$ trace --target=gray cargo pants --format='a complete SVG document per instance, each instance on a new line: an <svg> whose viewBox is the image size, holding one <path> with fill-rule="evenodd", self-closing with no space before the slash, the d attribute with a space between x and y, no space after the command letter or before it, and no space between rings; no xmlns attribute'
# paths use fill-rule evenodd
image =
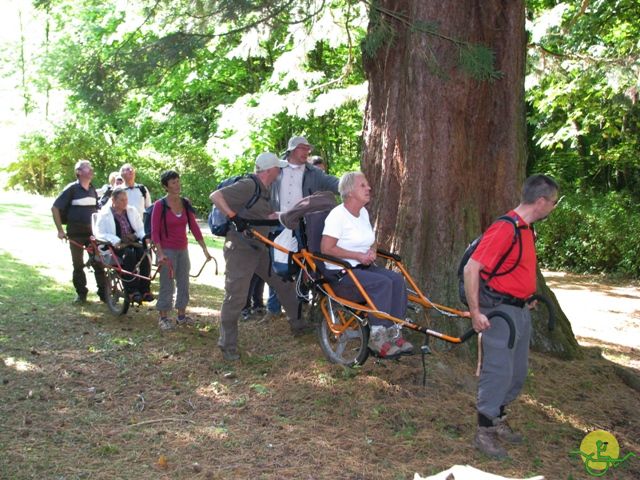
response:
<svg viewBox="0 0 640 480"><path fill-rule="evenodd" d="M225 261L225 293L221 311L221 324L218 344L223 350L233 352L237 350L238 338L238 319L246 301L252 277L254 273L260 277L275 290L281 302L292 328L300 327L303 323L298 314L298 300L293 282L285 282L276 274L271 271L269 252L264 245L254 246L242 240L226 240L223 250Z"/></svg>
<svg viewBox="0 0 640 480"><path fill-rule="evenodd" d="M508 348L509 329L506 321L498 316L491 319L491 327L482 333L482 366L478 384L477 401L477 410L487 418L494 419L500 415L500 407L507 405L517 398L524 385L528 369L528 356L531 333L531 316L528 307L521 308L503 304L491 309L480 308L484 315L497 310L505 313L512 318L516 332L513 349Z"/></svg>

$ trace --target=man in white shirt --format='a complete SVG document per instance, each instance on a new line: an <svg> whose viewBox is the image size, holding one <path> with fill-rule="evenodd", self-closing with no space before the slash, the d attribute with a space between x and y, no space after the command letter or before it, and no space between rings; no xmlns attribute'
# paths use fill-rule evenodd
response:
<svg viewBox="0 0 640 480"><path fill-rule="evenodd" d="M127 204L137 210L143 220L145 211L152 204L149 190L144 185L135 183L136 172L133 166L128 163L124 163L120 169L120 175L124 181L124 185L128 200ZM140 291L143 300L149 302L155 299L154 295L150 292L150 282L147 280L140 280Z"/></svg>
<svg viewBox="0 0 640 480"><path fill-rule="evenodd" d="M145 211L151 204L151 198L149 190L144 185L135 183L136 172L132 165L126 162L120 169L120 174L124 181L128 199L128 205L129 205L137 209L142 219Z"/></svg>
<svg viewBox="0 0 640 480"><path fill-rule="evenodd" d="M271 186L271 205L276 212L283 213L289 210L304 197L320 191L330 191L337 195L339 179L308 163L308 157L314 147L303 136L293 136L289 140L285 158L288 162L287 166L281 169L281 173ZM281 309L280 304L274 292L270 289L267 307L269 314L276 315L280 313Z"/></svg>

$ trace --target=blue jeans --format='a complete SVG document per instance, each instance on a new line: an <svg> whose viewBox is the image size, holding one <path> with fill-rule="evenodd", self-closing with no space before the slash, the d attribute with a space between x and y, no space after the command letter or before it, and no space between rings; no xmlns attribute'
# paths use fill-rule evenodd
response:
<svg viewBox="0 0 640 480"><path fill-rule="evenodd" d="M272 313L277 314L281 313L281 304L278 298L275 290L270 286L269 289L269 295L267 303L267 308L268 312Z"/></svg>

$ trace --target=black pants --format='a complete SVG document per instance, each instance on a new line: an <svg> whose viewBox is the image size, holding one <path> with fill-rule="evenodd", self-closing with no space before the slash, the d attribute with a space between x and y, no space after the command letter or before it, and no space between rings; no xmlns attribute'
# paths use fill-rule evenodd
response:
<svg viewBox="0 0 640 480"><path fill-rule="evenodd" d="M145 255L144 248L141 244L140 246L128 246L121 250L113 249L118 254L120 263L122 268L127 271L137 273L142 276L149 277L151 267L150 266L149 258L147 257L141 262L139 271L135 272L136 265ZM148 292L150 281L138 278L132 275L122 274L123 285L127 294L132 294L138 292L142 294Z"/></svg>
<svg viewBox="0 0 640 480"><path fill-rule="evenodd" d="M246 303L244 307L245 311L251 308L264 308L263 296L265 283L263 279L258 276L254 274L251 281L248 294Z"/></svg>
<svg viewBox="0 0 640 480"><path fill-rule="evenodd" d="M73 285L78 295L86 296L88 292L86 275L84 270L85 266L84 254L85 250L81 247L69 241L73 267ZM105 281L103 265L95 264L93 266L95 278L97 286L98 295L103 298ZM68 238L76 242L81 245L89 246L89 239L91 235L89 226L89 231L85 232L67 232Z"/></svg>

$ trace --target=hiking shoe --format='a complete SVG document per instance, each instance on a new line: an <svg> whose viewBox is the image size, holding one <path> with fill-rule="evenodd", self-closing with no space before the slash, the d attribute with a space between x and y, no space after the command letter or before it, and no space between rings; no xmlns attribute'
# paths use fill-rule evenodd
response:
<svg viewBox="0 0 640 480"><path fill-rule="evenodd" d="M161 331L165 332L174 330L176 328L173 321L167 317L161 317L159 320L158 324Z"/></svg>
<svg viewBox="0 0 640 480"><path fill-rule="evenodd" d="M491 457L499 459L503 459L508 457L506 450L498 442L497 426L491 427L478 427L474 440L474 446L481 452Z"/></svg>
<svg viewBox="0 0 640 480"><path fill-rule="evenodd" d="M195 323L196 323L194 319L186 315L178 315L177 319L176 320L177 325L182 326L186 325L191 326L195 325Z"/></svg>
<svg viewBox="0 0 640 480"><path fill-rule="evenodd" d="M86 304L87 302L87 295L85 294L77 294L76 298L73 300L73 304L77 305Z"/></svg>
<svg viewBox="0 0 640 480"><path fill-rule="evenodd" d="M236 361L240 360L240 354L235 350L228 349L226 350L221 347L222 354L225 361Z"/></svg>
<svg viewBox="0 0 640 480"><path fill-rule="evenodd" d="M382 358L396 358L401 354L399 348L388 340L388 333L386 328L382 326L371 326L371 333L368 345L369 349L376 355Z"/></svg>
<svg viewBox="0 0 640 480"><path fill-rule="evenodd" d="M501 440L513 444L518 444L522 443L524 439L522 435L513 431L507 421L506 415L498 418L494 421L496 430L497 437Z"/></svg>
<svg viewBox="0 0 640 480"><path fill-rule="evenodd" d="M259 306L257 307L253 307L251 310L251 314L260 315L264 315L266 312L266 308L263 306Z"/></svg>
<svg viewBox="0 0 640 480"><path fill-rule="evenodd" d="M150 292L145 292L142 296L142 300L145 302L151 302L155 300L155 296Z"/></svg>
<svg viewBox="0 0 640 480"><path fill-rule="evenodd" d="M414 347L410 342L403 338L400 326L395 325L387 328L387 337L390 342L398 348L401 355L414 355Z"/></svg>
<svg viewBox="0 0 640 480"><path fill-rule="evenodd" d="M242 320L246 321L249 320L249 319L251 315L250 309L245 308L241 310L241 314Z"/></svg>

